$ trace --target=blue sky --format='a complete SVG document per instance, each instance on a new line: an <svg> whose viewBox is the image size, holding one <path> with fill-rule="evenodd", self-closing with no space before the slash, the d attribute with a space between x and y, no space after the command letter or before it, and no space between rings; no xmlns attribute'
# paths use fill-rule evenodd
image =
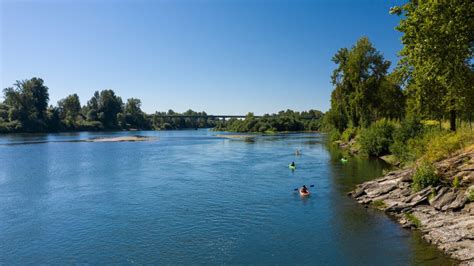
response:
<svg viewBox="0 0 474 266"><path fill-rule="evenodd" d="M147 112L173 110L181 112L191 109L216 114L244 114L251 111L257 114L270 113L286 109L298 110L317 109L325 111L329 108L331 90L330 75L335 66L330 60L339 48L352 46L361 36L367 36L378 50L395 65L398 59L397 54L401 47L400 40L401 34L394 29L400 18L388 14L389 8L401 1L361 0L284 1L280 0L184 0L168 1L84 0L24 1L0 0L1 29L0 54L1 65L0 78L2 88L10 86L17 80L35 77L42 77L50 90L50 103L54 104L69 94L77 93L84 105L95 90L112 89L124 99L134 97L142 100L142 109Z"/></svg>

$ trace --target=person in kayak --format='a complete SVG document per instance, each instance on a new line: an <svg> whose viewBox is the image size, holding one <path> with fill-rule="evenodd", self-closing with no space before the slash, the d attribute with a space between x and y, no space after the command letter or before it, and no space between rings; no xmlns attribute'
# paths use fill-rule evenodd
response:
<svg viewBox="0 0 474 266"><path fill-rule="evenodd" d="M304 184L301 188L300 192L304 194L308 193L308 190L306 186Z"/></svg>
<svg viewBox="0 0 474 266"><path fill-rule="evenodd" d="M295 165L296 167L295 162L293 162L289 165L292 167L295 167Z"/></svg>

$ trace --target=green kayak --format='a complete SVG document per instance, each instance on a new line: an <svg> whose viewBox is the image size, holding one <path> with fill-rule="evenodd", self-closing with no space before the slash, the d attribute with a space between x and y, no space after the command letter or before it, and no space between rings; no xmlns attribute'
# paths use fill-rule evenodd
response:
<svg viewBox="0 0 474 266"><path fill-rule="evenodd" d="M344 163L348 162L348 159L342 158L340 159L342 163Z"/></svg>
<svg viewBox="0 0 474 266"><path fill-rule="evenodd" d="M295 170L296 169L296 165L292 166L291 163L288 167L290 168L288 169Z"/></svg>

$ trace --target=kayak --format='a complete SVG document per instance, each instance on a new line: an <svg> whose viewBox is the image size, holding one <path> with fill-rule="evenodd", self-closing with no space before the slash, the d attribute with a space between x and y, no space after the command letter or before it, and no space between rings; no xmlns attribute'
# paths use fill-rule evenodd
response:
<svg viewBox="0 0 474 266"><path fill-rule="evenodd" d="M299 189L300 196L309 196L310 194L309 190L306 191L308 192L302 192L302 189Z"/></svg>
<svg viewBox="0 0 474 266"><path fill-rule="evenodd" d="M288 169L295 170L296 169L296 165L294 166L292 166L291 163L288 167L290 168Z"/></svg>
<svg viewBox="0 0 474 266"><path fill-rule="evenodd" d="M343 158L339 159L342 160L340 161L344 163L348 162L348 159Z"/></svg>

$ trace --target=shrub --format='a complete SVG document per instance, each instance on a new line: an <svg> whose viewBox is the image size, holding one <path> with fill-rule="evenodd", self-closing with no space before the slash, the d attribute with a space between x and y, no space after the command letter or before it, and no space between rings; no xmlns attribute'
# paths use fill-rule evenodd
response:
<svg viewBox="0 0 474 266"><path fill-rule="evenodd" d="M349 141L354 138L357 134L357 129L355 128L350 127L346 129L345 129L341 136L341 139L344 141Z"/></svg>
<svg viewBox="0 0 474 266"><path fill-rule="evenodd" d="M400 127L397 127L394 132L393 137L394 142L390 146L390 151L398 158L402 161L412 161L416 159L414 155L408 147L408 142L423 135L423 125L418 117L413 116L407 118L401 122Z"/></svg>
<svg viewBox="0 0 474 266"><path fill-rule="evenodd" d="M438 185L440 180L432 164L426 161L423 161L415 170L415 172L413 176L413 183L412 187L414 191L418 191L425 188L430 186L434 186Z"/></svg>
<svg viewBox="0 0 474 266"><path fill-rule="evenodd" d="M80 121L77 126L77 130L84 131L99 131L104 129L103 125L101 122L97 121Z"/></svg>
<svg viewBox="0 0 474 266"><path fill-rule="evenodd" d="M467 196L470 202L474 202L474 186L472 186L468 188L467 192Z"/></svg>
<svg viewBox="0 0 474 266"><path fill-rule="evenodd" d="M341 139L341 135L340 133L337 129L333 129L329 134L330 140L332 142L337 141Z"/></svg>
<svg viewBox="0 0 474 266"><path fill-rule="evenodd" d="M440 160L448 156L454 152L462 148L467 144L474 141L474 135L470 132L457 131L459 132L451 132L447 133L445 132L441 132L433 136L427 141L426 152L424 158L431 162L435 162Z"/></svg>
<svg viewBox="0 0 474 266"><path fill-rule="evenodd" d="M360 137L360 142L361 148L363 152L369 155L377 156L381 156L389 153L389 148L393 141L393 133L396 127L395 123L385 119L377 121L367 128L362 131Z"/></svg>

